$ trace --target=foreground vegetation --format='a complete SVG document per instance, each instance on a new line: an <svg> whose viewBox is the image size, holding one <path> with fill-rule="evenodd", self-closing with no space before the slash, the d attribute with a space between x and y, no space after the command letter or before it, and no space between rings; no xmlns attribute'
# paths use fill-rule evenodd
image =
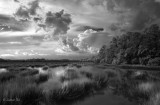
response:
<svg viewBox="0 0 160 105"><path fill-rule="evenodd" d="M73 69L71 68L61 67L56 70L53 70L53 69L46 66L42 68L17 68L17 70L14 69L0 73L0 105L58 105L65 105L69 103L73 103L79 100L83 100L84 98L93 94L107 86L108 80L108 79L105 75L99 74L94 74L91 72L87 72L82 70L78 72L75 68Z"/></svg>
<svg viewBox="0 0 160 105"><path fill-rule="evenodd" d="M91 69L90 66L83 66L76 64L73 65L54 67L45 66L39 67L22 67L20 66L15 68L11 67L7 67L6 69L1 69L0 76L0 105L71 105L77 102L82 101L86 98L98 94L99 91L110 90L113 94L118 95L124 97L129 100L137 103L137 105L160 105L160 72L156 70L156 71L135 70L137 69L130 70L115 67L110 68L107 66L95 66Z"/></svg>

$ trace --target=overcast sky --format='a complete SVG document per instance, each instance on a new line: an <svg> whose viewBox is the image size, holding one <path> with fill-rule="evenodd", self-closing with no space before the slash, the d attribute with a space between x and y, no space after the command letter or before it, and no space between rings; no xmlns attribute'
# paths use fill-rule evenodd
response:
<svg viewBox="0 0 160 105"><path fill-rule="evenodd" d="M142 30L147 27L151 24L155 23L159 23L160 15L160 0L0 0L0 58L21 59L40 58L53 59L80 58L90 56L98 53L99 49L103 44L108 45L110 41L113 37L121 34L127 31L137 31Z"/></svg>

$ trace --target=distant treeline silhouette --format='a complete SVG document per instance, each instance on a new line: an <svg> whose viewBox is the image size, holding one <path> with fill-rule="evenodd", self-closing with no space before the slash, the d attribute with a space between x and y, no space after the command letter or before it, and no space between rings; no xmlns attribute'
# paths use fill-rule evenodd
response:
<svg viewBox="0 0 160 105"><path fill-rule="evenodd" d="M124 34L123 35L114 37L110 43L109 47L108 48L105 44L100 50L98 56L97 56L94 58L95 62L99 63L118 64L132 64L145 65L149 65L156 66L160 65L160 28L157 24L153 24L148 28L145 29L141 32L127 32Z"/></svg>
<svg viewBox="0 0 160 105"><path fill-rule="evenodd" d="M79 60L73 60L65 59L55 60L41 59L23 59L19 60L5 59L0 59L0 62L74 62L72 61L77 62L81 61Z"/></svg>

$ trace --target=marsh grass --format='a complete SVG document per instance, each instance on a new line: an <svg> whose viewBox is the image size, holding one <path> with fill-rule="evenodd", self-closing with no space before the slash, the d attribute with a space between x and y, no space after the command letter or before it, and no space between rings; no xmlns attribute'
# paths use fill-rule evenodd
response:
<svg viewBox="0 0 160 105"><path fill-rule="evenodd" d="M160 83L159 82L155 82L151 81L154 82L150 84L154 85L148 89L144 89L144 91L142 87L141 92L145 94L147 94L145 95L149 97L149 98L146 102L145 101L143 105L160 105Z"/></svg>
<svg viewBox="0 0 160 105"><path fill-rule="evenodd" d="M48 73L44 74L42 74L38 73L38 70L23 68L10 72L2 73L0 75L0 82L1 80L0 89L0 105L58 105L62 105L60 104L67 105L68 102L69 103L78 102L76 101L82 100L86 97L92 95L101 89L107 86L108 81L108 77L107 76L89 72L87 71L80 71L73 69L67 69L64 76L56 77L52 78ZM54 82L59 82L63 85L59 88L54 88L50 90L48 91L50 92L45 92L43 87L40 87L41 84L47 82L49 79L56 79ZM4 101L4 99L13 99L13 101L12 102L8 101ZM46 66L44 66L43 69L47 70L50 69ZM68 85L63 86L64 82L68 82ZM60 78L59 80L55 78Z"/></svg>
<svg viewBox="0 0 160 105"><path fill-rule="evenodd" d="M40 84L47 81L49 79L49 75L45 74L39 74L36 79L36 83L39 84Z"/></svg>
<svg viewBox="0 0 160 105"><path fill-rule="evenodd" d="M32 69L33 70L29 70L21 71L19 75L22 76L32 76L38 74L40 72L38 70Z"/></svg>
<svg viewBox="0 0 160 105"><path fill-rule="evenodd" d="M0 90L1 90L0 93L0 105L39 105L39 101L40 103L43 99L42 89L41 91L36 84L31 80L33 79L25 78L15 78L17 79L13 79L2 84L1 83ZM11 100L13 101L8 101Z"/></svg>
<svg viewBox="0 0 160 105"><path fill-rule="evenodd" d="M59 89L52 90L49 94L48 97L49 102L54 104L57 105L55 104L62 105L67 105L69 103L78 101L82 100L86 97L88 97L92 95L100 88L103 88L99 86L103 86L101 85L97 84L101 82L96 81L98 82L85 82L81 84L77 83L71 83L71 84Z"/></svg>
<svg viewBox="0 0 160 105"><path fill-rule="evenodd" d="M4 73L0 73L0 83L3 82L9 81L10 80L16 77L16 75L10 72L2 72Z"/></svg>

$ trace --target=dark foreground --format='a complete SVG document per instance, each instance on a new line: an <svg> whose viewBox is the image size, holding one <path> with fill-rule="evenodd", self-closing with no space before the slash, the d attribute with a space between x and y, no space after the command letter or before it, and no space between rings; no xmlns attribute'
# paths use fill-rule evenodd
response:
<svg viewBox="0 0 160 105"><path fill-rule="evenodd" d="M110 66L102 66L90 65L86 63L86 65L78 64L69 63L71 64L63 63L58 63L54 64L52 63L48 64L44 62L42 65L36 64L30 63L32 64L20 63L19 65L16 63L4 65L0 67L0 105L160 105L160 71L156 70L157 71L148 70L124 69L116 67Z"/></svg>

